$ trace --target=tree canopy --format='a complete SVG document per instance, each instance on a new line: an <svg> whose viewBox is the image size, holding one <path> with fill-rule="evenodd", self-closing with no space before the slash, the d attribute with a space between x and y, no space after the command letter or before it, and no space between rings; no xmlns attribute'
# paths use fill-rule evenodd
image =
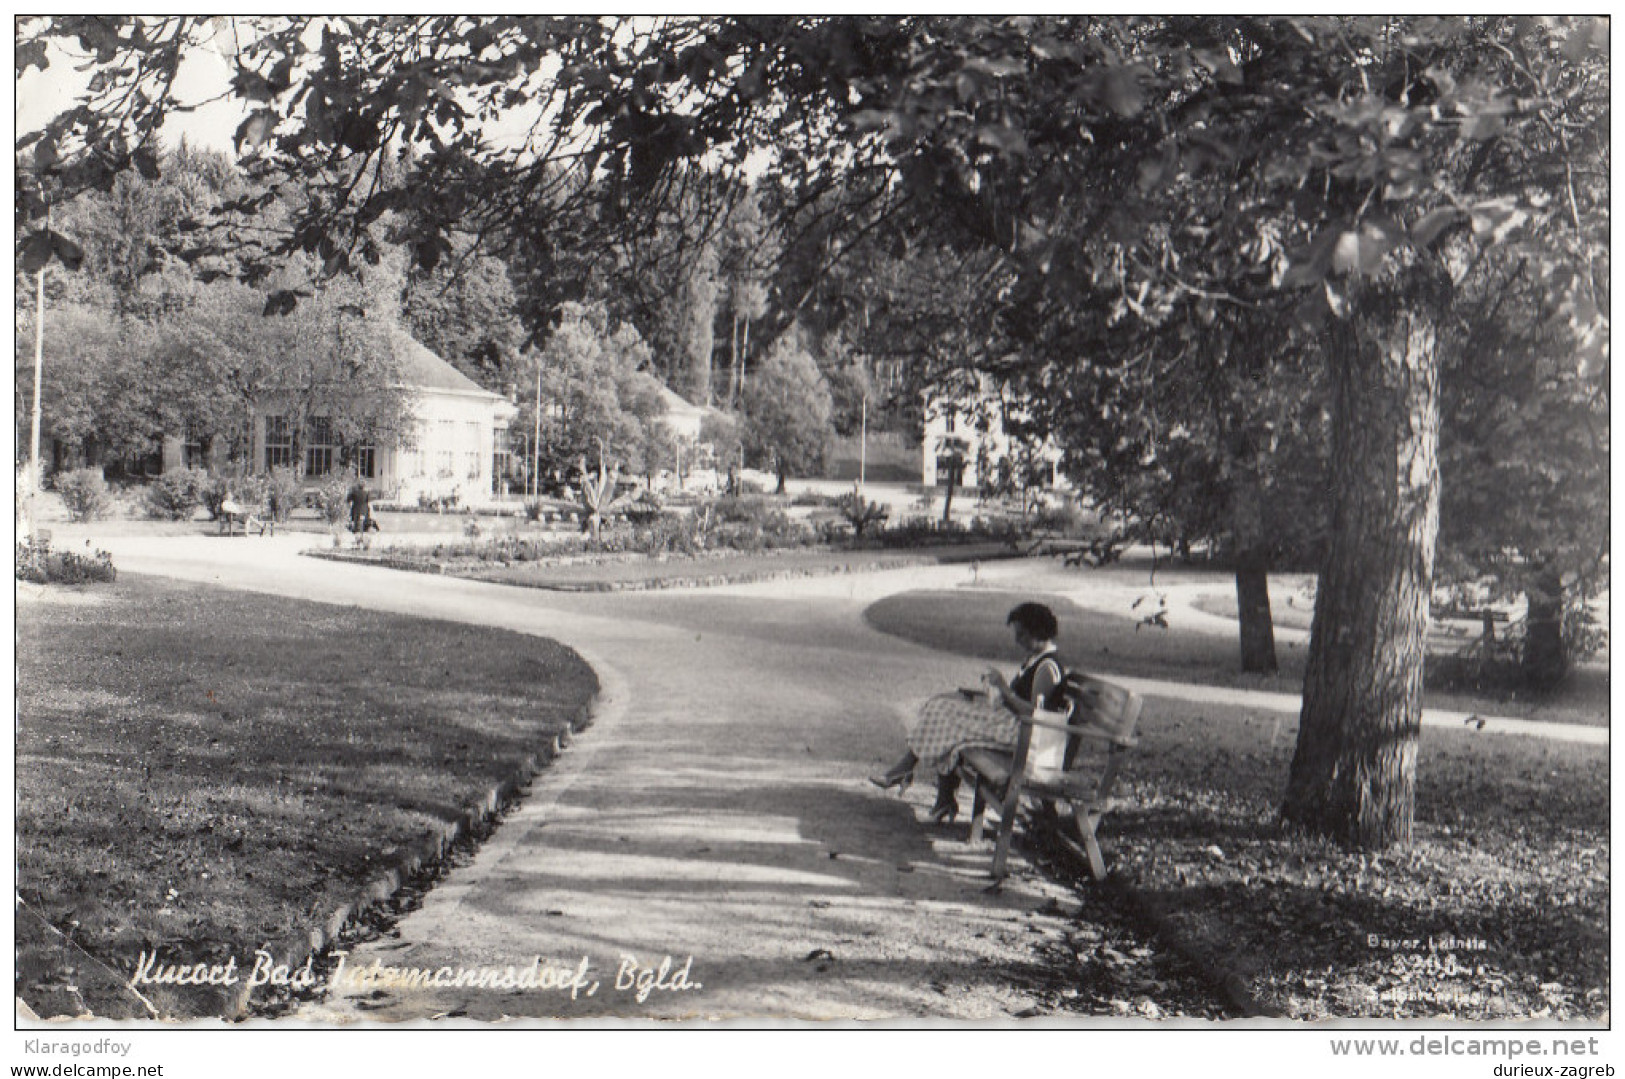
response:
<svg viewBox="0 0 1625 1079"><path fill-rule="evenodd" d="M791 332L774 344L746 387L743 400L745 421L743 436L745 451L757 457L758 465L776 472L782 492L786 476L820 470L830 441L832 400L827 383L799 334Z"/></svg>
<svg viewBox="0 0 1625 1079"><path fill-rule="evenodd" d="M625 323L612 323L603 305L568 304L545 348L530 358L540 374L542 414L542 467L563 472L583 458L594 464L620 465L632 472L643 472L662 444L655 431L666 409L659 382L649 373L650 351L635 328ZM521 392L521 410L515 429L529 431L534 423L536 400Z"/></svg>
<svg viewBox="0 0 1625 1079"><path fill-rule="evenodd" d="M1258 476L1271 425L1322 422L1276 388L1308 358L1321 369L1302 384L1323 402L1329 476L1328 528L1298 747L1282 808L1288 821L1372 847L1408 837L1420 704L1421 647L1440 511L1441 377L1453 369L1483 279L1524 274L1541 285L1539 355L1564 358L1563 393L1595 409L1608 376L1608 80L1606 20L1532 17L1077 16L731 17L641 19L441 16L220 21L117 16L28 20L19 36L19 69L49 68L65 46L86 55L96 73L82 100L19 142L20 259L25 269L80 252L47 218L65 196L160 171L153 141L172 100L164 91L186 50L232 40L233 92L253 107L237 138L274 200L280 183L306 192L266 257L308 252L331 274L381 258L375 224L396 218L415 264L433 272L466 233L579 282L606 273L676 216L687 228L671 257L688 268L717 234L750 171L787 249L806 255L808 285L773 312L781 332L818 299L867 306L867 282L834 297L818 287L860 252L882 251L903 267L928 249L956 289L916 308L944 318L951 364L987 372L1040 399L1155 436L1161 460ZM1259 407L1212 418L1221 456L1192 454L1201 410L1167 384L1187 380ZM496 140L492 125L524 117L518 142ZM266 258L246 257L249 278L272 272Z"/></svg>

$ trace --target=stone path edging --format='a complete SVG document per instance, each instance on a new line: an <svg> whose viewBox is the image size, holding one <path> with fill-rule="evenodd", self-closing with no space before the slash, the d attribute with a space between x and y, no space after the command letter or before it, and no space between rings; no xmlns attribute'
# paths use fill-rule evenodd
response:
<svg viewBox="0 0 1625 1079"><path fill-rule="evenodd" d="M408 882L437 867L459 841L498 821L503 812L522 797L522 791L568 749L575 736L592 725L597 715L601 697L595 693L570 719L567 726L554 736L551 746L522 759L504 780L489 788L481 799L454 821L444 822L412 844L349 901L336 908L318 925L303 936L292 936L267 949L291 970L299 968L309 956L320 954L336 940L344 927L363 912L394 897ZM229 997L227 1020L243 1020L251 1004L255 987L246 982Z"/></svg>
<svg viewBox="0 0 1625 1079"><path fill-rule="evenodd" d="M1171 948L1189 960L1217 988L1223 992L1228 1003L1243 1015L1270 1015L1251 993L1244 979L1234 970L1227 968L1220 957L1203 948L1197 941L1182 938L1169 918L1156 909L1154 901L1137 890L1131 880L1120 877L1115 881L1109 879L1106 885ZM1258 690L1222 690L1211 687L1112 676L1113 680L1122 682L1149 695L1182 697L1190 693L1215 702L1230 693L1247 694L1248 700L1223 703L1255 707L1265 711L1296 711L1299 702L1287 695L1267 695L1268 700L1261 699ZM595 754L590 749L585 756L574 754L554 767L545 767L541 770L566 790L584 775L590 776ZM606 670L597 659L578 648L577 650L600 675L602 687L610 684L602 679ZM854 581L852 587L861 595L873 592L875 587ZM817 585L801 585L797 594L818 592ZM610 693L611 697L621 697L616 706L625 708L624 694ZM534 632L547 636L549 627L539 625ZM375 898L367 896L360 903L377 902ZM1507 720L1508 724L1524 724L1529 721ZM456 617L443 613L438 613L430 617ZM1554 736L1561 736L1554 732L1530 732ZM1037 869L1034 859L1030 855L1026 860ZM1606 740L1606 729L1599 729L1600 736ZM478 582L478 588L497 582ZM390 885L391 891L399 886L398 881ZM848 586L843 583L838 587L844 592ZM893 582L886 582L883 588L890 588ZM922 578L935 578L930 574L923 574ZM428 844L432 848L436 842L432 838ZM888 568L905 569L910 567L894 566ZM750 590L744 589L739 594L748 594Z"/></svg>

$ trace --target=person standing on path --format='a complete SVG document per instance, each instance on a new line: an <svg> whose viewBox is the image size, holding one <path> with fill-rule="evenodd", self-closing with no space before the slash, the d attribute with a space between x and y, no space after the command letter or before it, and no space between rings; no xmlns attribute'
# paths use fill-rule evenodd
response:
<svg viewBox="0 0 1625 1079"><path fill-rule="evenodd" d="M363 534L371 525L369 494L363 481L358 477L346 496L351 518L350 530L357 535Z"/></svg>

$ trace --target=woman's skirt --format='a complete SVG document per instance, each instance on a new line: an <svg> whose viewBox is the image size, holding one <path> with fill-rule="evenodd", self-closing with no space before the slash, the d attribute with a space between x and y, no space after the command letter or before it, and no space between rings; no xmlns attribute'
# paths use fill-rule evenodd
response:
<svg viewBox="0 0 1625 1079"><path fill-rule="evenodd" d="M934 771L937 775L948 775L958 765L961 752L971 748L985 748L1008 752L1013 750L1019 733L1019 724L1015 716L1001 704L991 704L982 700L970 700L958 693L933 696L921 707L916 724L908 736L908 745L919 760L917 769Z"/></svg>

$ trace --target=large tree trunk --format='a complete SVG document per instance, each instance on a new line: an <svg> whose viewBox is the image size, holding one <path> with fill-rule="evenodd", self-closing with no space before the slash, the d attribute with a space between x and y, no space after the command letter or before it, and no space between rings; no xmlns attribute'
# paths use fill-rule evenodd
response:
<svg viewBox="0 0 1625 1079"><path fill-rule="evenodd" d="M1298 738L1282 810L1284 820L1351 845L1372 848L1410 841L1413 818L1415 766L1422 702L1424 642L1438 509L1438 370L1435 327L1428 316L1380 301L1358 306L1349 320L1335 320L1327 345L1334 382L1331 478L1332 522L1330 545L1319 582Z"/></svg>
<svg viewBox="0 0 1625 1079"><path fill-rule="evenodd" d="M1273 624L1269 598L1267 565L1256 561L1243 561L1237 565L1235 576L1237 595L1242 670L1246 672L1273 673L1279 669L1273 634Z"/></svg>
<svg viewBox="0 0 1625 1079"><path fill-rule="evenodd" d="M1540 566L1527 590L1528 604L1522 666L1525 683L1532 688L1543 691L1555 688L1568 673L1569 662L1562 634L1563 588L1559 572L1550 566Z"/></svg>
<svg viewBox="0 0 1625 1079"><path fill-rule="evenodd" d="M1233 535L1242 670L1248 672L1275 672L1278 668L1268 587L1270 552L1263 525L1261 480L1251 462L1238 464L1235 470L1236 481L1233 493Z"/></svg>

